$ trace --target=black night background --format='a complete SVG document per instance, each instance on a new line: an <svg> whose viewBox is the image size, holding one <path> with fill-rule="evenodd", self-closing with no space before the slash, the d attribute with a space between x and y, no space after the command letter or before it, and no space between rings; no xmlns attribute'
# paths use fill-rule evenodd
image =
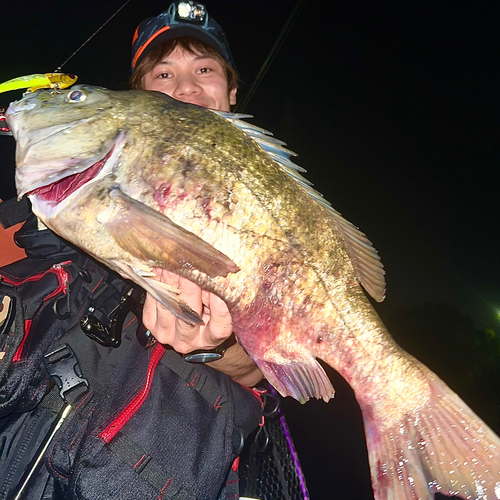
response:
<svg viewBox="0 0 500 500"><path fill-rule="evenodd" d="M365 232L379 252L387 273L387 299L376 308L399 343L426 363L466 400L496 431L500 431L500 319L499 206L498 77L500 8L498 2L371 2L365 1L333 2L308 0L245 110L255 116L252 122L269 130L300 155L296 161L308 170L307 176L339 212ZM346 383L330 370L338 394L329 404L313 401L303 406L287 400L283 405L313 499L372 499L360 412ZM123 0L65 2L29 1L4 3L1 9L0 82L24 75L53 71L123 4ZM210 14L225 28L243 82L238 97L243 98L296 4L290 0L212 0L206 3ZM119 89L128 88L131 37L139 22L168 8L169 0L133 0L62 68L79 76L79 82ZM14 197L14 139L0 136L0 198ZM20 91L0 94L0 107L21 96Z"/></svg>

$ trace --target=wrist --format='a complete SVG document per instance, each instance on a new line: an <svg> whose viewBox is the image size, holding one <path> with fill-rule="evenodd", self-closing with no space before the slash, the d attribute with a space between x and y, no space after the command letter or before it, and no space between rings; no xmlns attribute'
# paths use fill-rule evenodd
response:
<svg viewBox="0 0 500 500"><path fill-rule="evenodd" d="M219 360L208 363L206 364L209 366L228 375L236 382L249 387L252 387L259 383L263 376L260 370L240 344L237 343L228 348L223 358Z"/></svg>
<svg viewBox="0 0 500 500"><path fill-rule="evenodd" d="M223 358L227 350L236 344L236 338L233 332L230 337L217 347L213 349L202 349L193 351L183 355L183 358L187 361L193 363L206 363L215 361L219 360Z"/></svg>

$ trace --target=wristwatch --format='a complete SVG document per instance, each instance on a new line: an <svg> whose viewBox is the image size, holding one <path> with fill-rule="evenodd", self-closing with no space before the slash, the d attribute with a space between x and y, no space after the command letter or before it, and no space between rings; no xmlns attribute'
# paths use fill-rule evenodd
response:
<svg viewBox="0 0 500 500"><path fill-rule="evenodd" d="M182 355L185 361L192 363L205 363L221 359L224 355L225 351L230 347L237 343L234 332L232 335L216 348L209 350L204 350L204 349L192 351L192 352Z"/></svg>

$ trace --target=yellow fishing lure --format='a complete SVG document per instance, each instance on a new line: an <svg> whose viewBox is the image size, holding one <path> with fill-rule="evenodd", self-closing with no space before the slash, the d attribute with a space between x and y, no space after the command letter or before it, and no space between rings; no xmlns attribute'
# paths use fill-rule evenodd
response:
<svg viewBox="0 0 500 500"><path fill-rule="evenodd" d="M46 88L57 90L63 89L71 86L77 81L78 77L74 75L62 73L49 73L45 74L36 74L19 77L0 84L0 93L12 90L25 89L29 92L33 92L39 89Z"/></svg>

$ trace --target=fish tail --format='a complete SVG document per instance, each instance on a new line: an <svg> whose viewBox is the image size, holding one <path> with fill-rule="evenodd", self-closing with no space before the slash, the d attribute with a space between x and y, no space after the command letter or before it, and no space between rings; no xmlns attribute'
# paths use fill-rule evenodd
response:
<svg viewBox="0 0 500 500"><path fill-rule="evenodd" d="M376 500L433 500L436 492L449 496L458 496L468 500L486 500L500 499L500 439L463 401L436 376L429 371L430 398L423 406L412 412L406 413L402 419L389 428L378 422L365 418L365 424L373 488Z"/></svg>

